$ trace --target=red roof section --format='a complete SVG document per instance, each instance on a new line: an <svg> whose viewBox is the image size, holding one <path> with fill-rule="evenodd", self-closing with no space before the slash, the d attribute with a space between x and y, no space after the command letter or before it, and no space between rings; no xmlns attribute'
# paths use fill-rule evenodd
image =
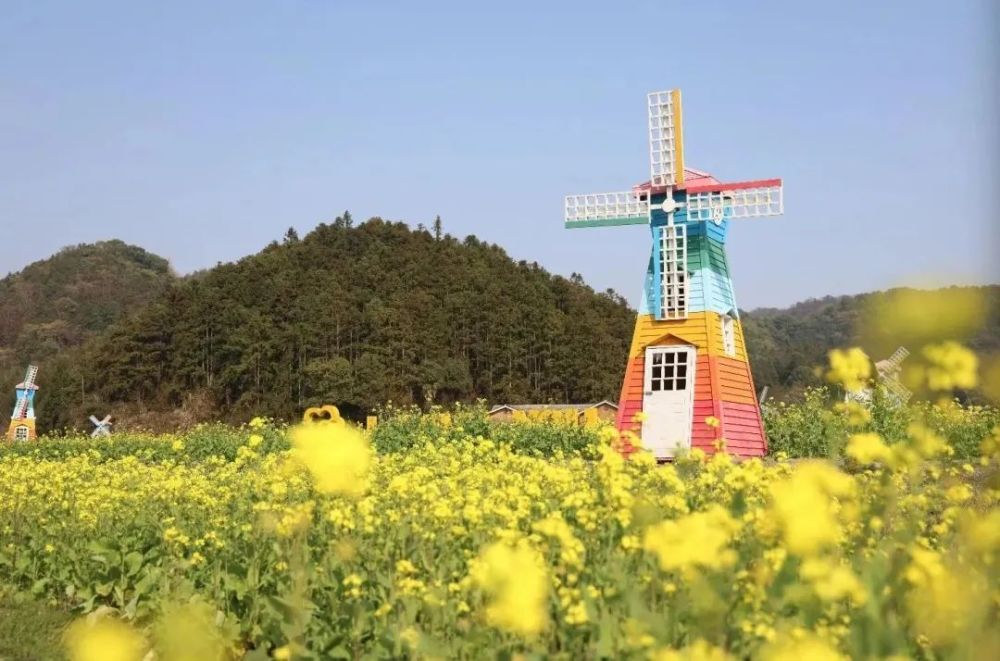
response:
<svg viewBox="0 0 1000 661"><path fill-rule="evenodd" d="M706 172L685 167L685 182L676 188L690 193L767 187L780 186L782 182L781 178L756 180L739 182L721 182L712 175ZM664 191L666 187L658 187L653 191L650 180L632 187L634 193L652 192L656 193Z"/></svg>
<svg viewBox="0 0 1000 661"><path fill-rule="evenodd" d="M709 173L691 168L685 168L685 181L683 185L677 187L678 189L683 190L692 185L713 185L722 183ZM635 193L647 192L652 189L650 180L636 185L632 189ZM658 187L656 192L661 192L664 188Z"/></svg>

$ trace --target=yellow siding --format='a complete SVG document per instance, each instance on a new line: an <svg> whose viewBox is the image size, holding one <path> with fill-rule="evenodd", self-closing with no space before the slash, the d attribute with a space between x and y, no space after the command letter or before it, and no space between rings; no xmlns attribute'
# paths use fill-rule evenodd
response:
<svg viewBox="0 0 1000 661"><path fill-rule="evenodd" d="M695 346L701 356L707 351L709 356L726 357L742 361L747 360L741 325L739 321L735 321L735 356L728 356L725 352L721 332L721 316L714 312L700 312L690 314L686 320L657 321L652 315L638 315L629 356L630 360L643 353L646 347L661 342L667 344L673 343L666 335L673 335L679 340Z"/></svg>

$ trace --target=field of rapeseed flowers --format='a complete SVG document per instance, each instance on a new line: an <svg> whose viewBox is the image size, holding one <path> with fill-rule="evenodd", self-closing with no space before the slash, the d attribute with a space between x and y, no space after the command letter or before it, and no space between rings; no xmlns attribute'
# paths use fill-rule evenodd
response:
<svg viewBox="0 0 1000 661"><path fill-rule="evenodd" d="M286 431L259 419L241 431L209 426L182 436L123 436L106 441L68 438L0 452L0 590L21 590L82 615L64 634L72 659L174 659L445 658L516 657L677 659L998 658L1000 586L1000 427L987 431L972 458L958 458L939 419L910 414L905 428L890 438L872 427L871 412L853 406L834 411L846 429L841 461L772 459L737 462L724 453L691 455L659 467L643 452L622 459L612 430L530 420L494 430L474 412L403 414L367 434L340 422L305 425ZM544 452L529 443L534 434L544 439Z"/></svg>

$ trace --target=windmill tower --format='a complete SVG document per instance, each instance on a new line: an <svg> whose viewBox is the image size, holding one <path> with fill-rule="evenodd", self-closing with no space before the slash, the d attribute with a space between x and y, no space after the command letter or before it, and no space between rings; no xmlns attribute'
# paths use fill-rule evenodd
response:
<svg viewBox="0 0 1000 661"><path fill-rule="evenodd" d="M34 439L36 435L35 422L35 414L33 404L34 396L39 387L34 383L39 369L35 366L29 364L24 380L16 386L16 400L6 438L10 441L24 441Z"/></svg>
<svg viewBox="0 0 1000 661"><path fill-rule="evenodd" d="M680 449L699 448L712 453L717 438L726 438L728 451L745 456L763 456L767 447L724 248L730 220L783 214L782 180L773 179L723 184L708 173L684 167L680 90L649 93L647 98L651 180L624 192L566 196L565 227L578 228L644 224L650 227L652 247L619 403L617 426L621 432L634 431L658 458L670 458ZM704 423L709 416L720 420L716 428ZM644 413L642 422L634 420L638 412Z"/></svg>

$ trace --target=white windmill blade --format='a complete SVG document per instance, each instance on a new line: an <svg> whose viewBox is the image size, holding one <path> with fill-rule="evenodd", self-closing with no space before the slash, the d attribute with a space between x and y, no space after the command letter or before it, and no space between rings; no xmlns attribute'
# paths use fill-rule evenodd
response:
<svg viewBox="0 0 1000 661"><path fill-rule="evenodd" d="M30 389L34 384L35 378L36 380L38 370L37 366L29 365L23 384L24 383L25 388Z"/></svg>
<svg viewBox="0 0 1000 661"><path fill-rule="evenodd" d="M901 363L908 357L910 352L904 347L900 347L888 358L884 362L887 368L893 369L898 368Z"/></svg>
<svg viewBox="0 0 1000 661"><path fill-rule="evenodd" d="M648 93L648 117L651 185L654 189L684 184L682 113L680 90L675 89L666 91Z"/></svg>
<svg viewBox="0 0 1000 661"><path fill-rule="evenodd" d="M649 219L649 197L633 191L609 192L566 196L564 220L566 228L579 227L591 227L636 224L646 224Z"/></svg>
<svg viewBox="0 0 1000 661"><path fill-rule="evenodd" d="M888 391L899 400L900 403L904 403L908 401L912 395L911 391L900 383L898 379L894 378L886 378L881 381Z"/></svg>
<svg viewBox="0 0 1000 661"><path fill-rule="evenodd" d="M711 220L719 224L724 220L782 215L783 211L783 186L781 178L755 181L732 183L708 184L688 188L686 200L688 219L694 221Z"/></svg>

